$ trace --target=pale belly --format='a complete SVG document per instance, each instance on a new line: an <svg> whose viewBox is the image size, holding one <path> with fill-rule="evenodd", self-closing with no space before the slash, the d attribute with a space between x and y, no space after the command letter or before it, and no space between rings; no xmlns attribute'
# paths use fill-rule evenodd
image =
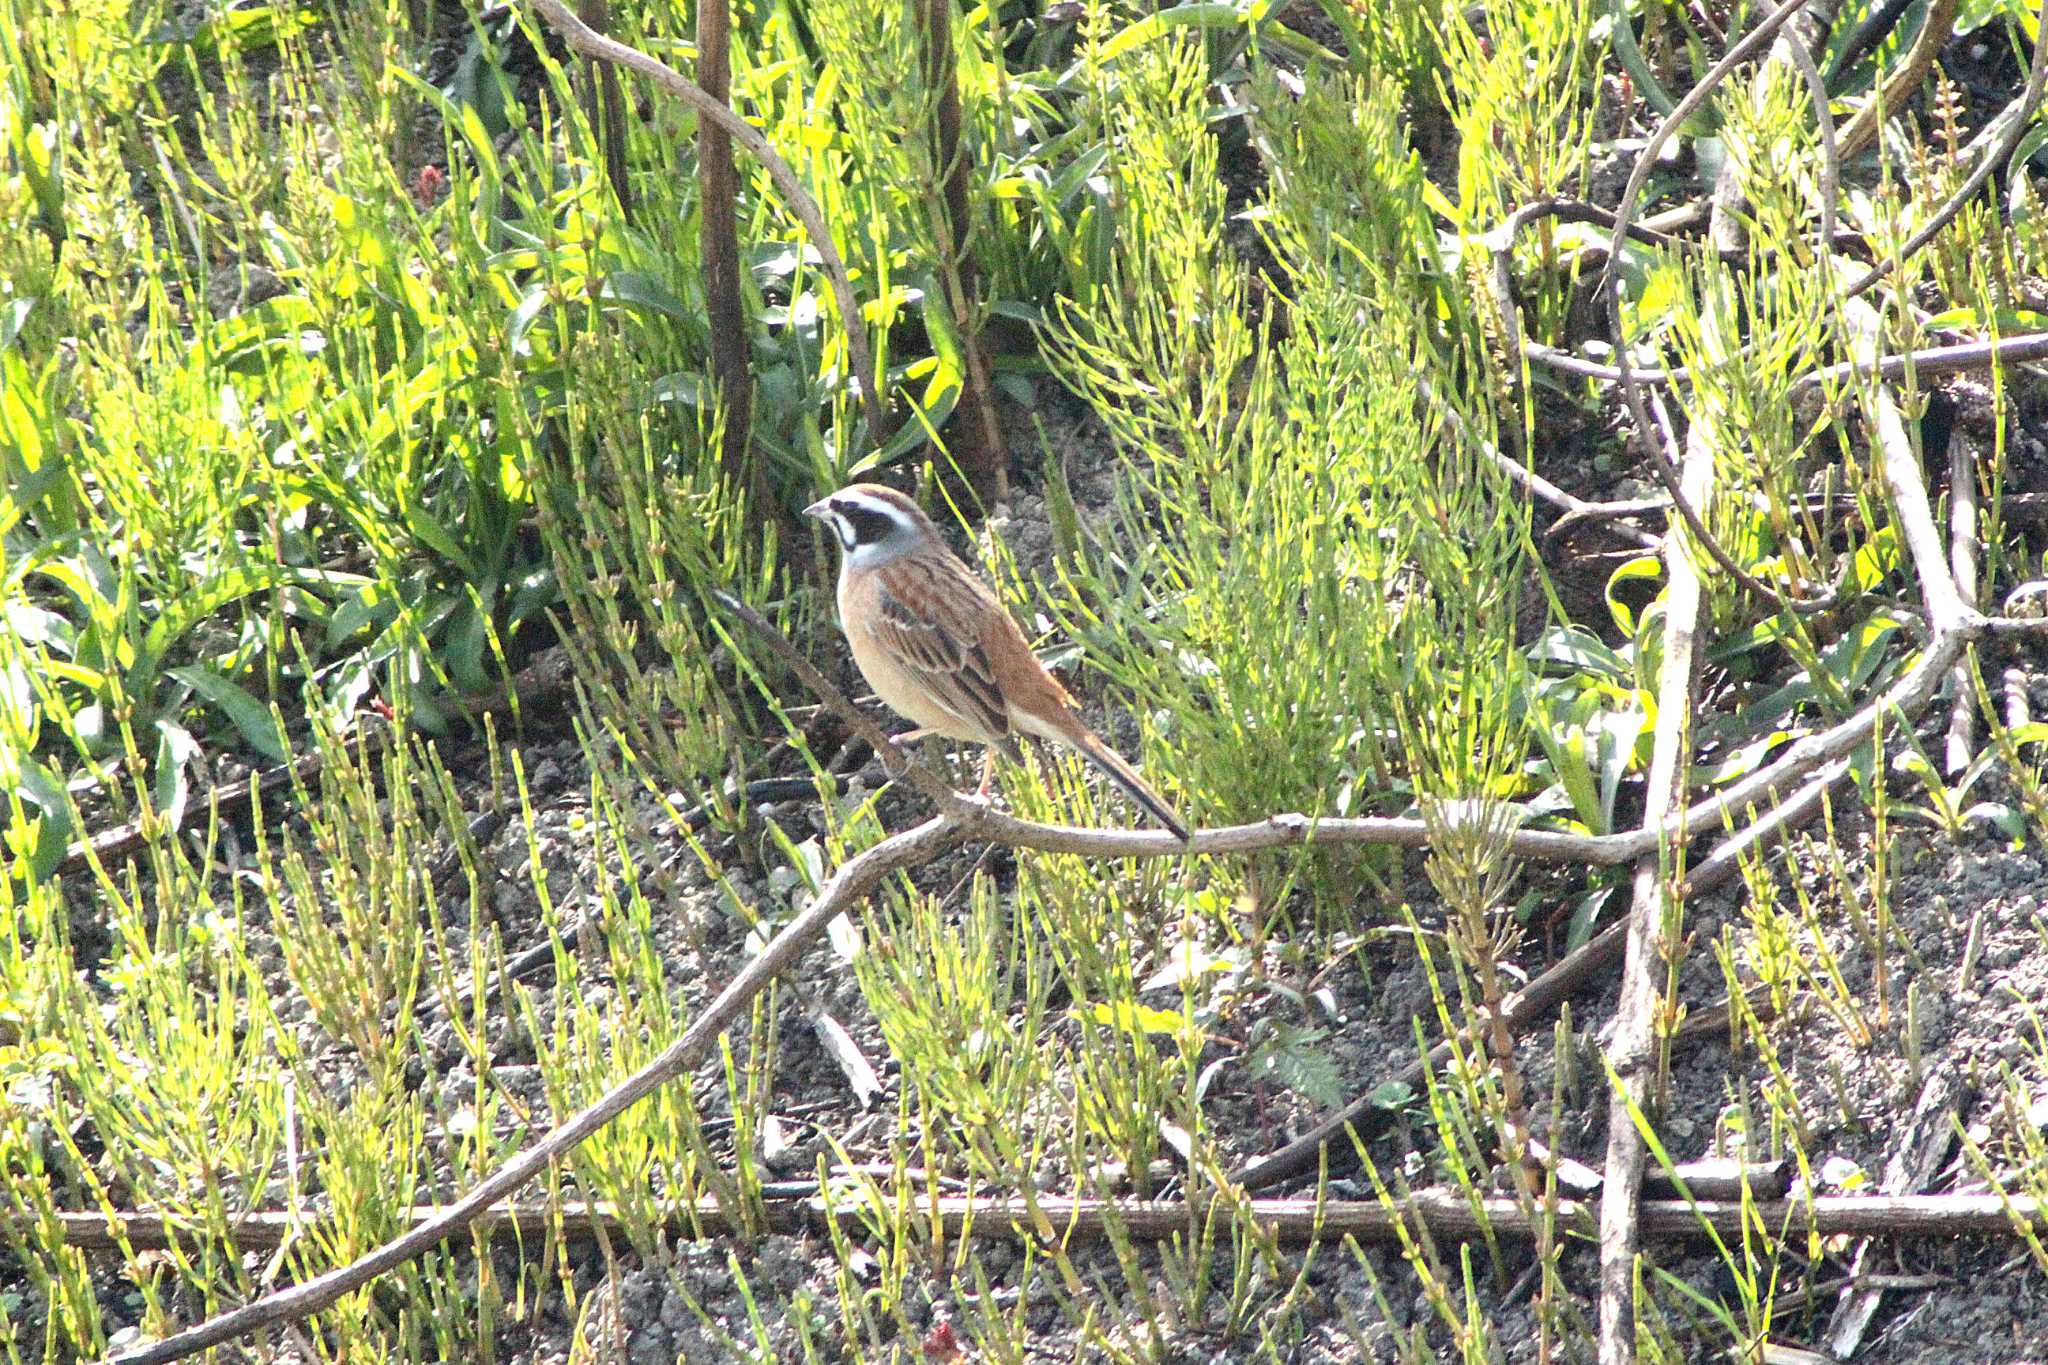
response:
<svg viewBox="0 0 2048 1365"><path fill-rule="evenodd" d="M938 704L910 672L900 667L865 630L854 628L846 631L850 649L857 666L877 695L893 710L919 727L946 737L987 743L996 742L999 737L991 737Z"/></svg>

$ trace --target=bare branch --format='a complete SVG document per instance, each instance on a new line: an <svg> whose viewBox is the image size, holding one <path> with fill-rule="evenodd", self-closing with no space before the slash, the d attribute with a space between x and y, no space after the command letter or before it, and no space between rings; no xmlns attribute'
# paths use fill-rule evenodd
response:
<svg viewBox="0 0 2048 1365"><path fill-rule="evenodd" d="M1980 607L1981 544L1979 538L1975 442L1958 426L1950 434L1950 550L1951 570L1964 604L1974 611ZM1967 769L1974 755L1977 694L1968 655L1957 662L1952 678L1952 706L1943 763L1949 776L1957 776Z"/></svg>
<svg viewBox="0 0 2048 1365"><path fill-rule="evenodd" d="M1845 129L1841 139L1840 155L1850 159L1861 153L1878 134L1880 115L1903 108L1912 91L1924 80L1931 65L1952 36L1961 0L1931 0L1920 30L1903 60L1890 72ZM1851 59L1845 49L1845 60Z"/></svg>
<svg viewBox="0 0 2048 1365"><path fill-rule="evenodd" d="M1888 355L1875 362L1852 360L1823 367L1796 378L1791 389L1796 394L1865 374L1893 381L1903 377L1909 369L1921 374L1944 374L1989 369L1998 364L2018 364L2048 359L2048 333L2027 333L1980 342L1925 348L1911 352ZM1620 367L1600 364L1540 343L1528 342L1523 349L1531 361L1565 373L1602 382L1619 383L1622 375ZM1688 382L1691 376L1683 367L1631 370L1639 383L1665 385Z"/></svg>
<svg viewBox="0 0 2048 1365"><path fill-rule="evenodd" d="M2020 95L1993 118L1980 136L1995 139L1963 184L1900 249L1898 261L1908 259L1937 236L1984 186L1996 170L2006 164L2031 125L2033 114L2040 107L2044 86L2048 84L2048 41L2036 40L2027 84ZM1847 289L1853 297L1867 291L1895 267L1896 262L1888 258L1877 263ZM2037 13L2048 20L2048 0Z"/></svg>
<svg viewBox="0 0 2048 1365"><path fill-rule="evenodd" d="M979 809L954 790L941 773L905 752L873 719L858 709L842 691L819 671L776 627L751 606L728 592L712 589L712 596L722 607L749 627L804 683L821 702L873 748L892 772L907 775L912 784L944 810L957 814Z"/></svg>
<svg viewBox="0 0 2048 1365"><path fill-rule="evenodd" d="M1659 1057L1655 1023L1661 1015L1678 917L1682 912L1681 847L1667 845L1645 851L1634 870L1630 911L1625 922L1626 954L1607 1057L1615 1088L1609 1106L1605 1184L1601 1196L1599 1240L1599 1357L1603 1365L1627 1365L1635 1359L1634 1293L1640 1235L1636 1212L1643 1180L1644 1146L1630 1115L1648 1109L1649 1078ZM1652 759L1646 782L1645 826L1657 826L1683 811L1691 755L1697 660L1697 633L1705 594L1695 542L1674 534L1666 539L1665 613ZM1682 487L1671 490L1682 508L1690 500L1705 505L1715 489L1716 455L1701 425L1688 432Z"/></svg>
<svg viewBox="0 0 2048 1365"><path fill-rule="evenodd" d="M1471 1240L1490 1235L1527 1240L1535 1235L1534 1221L1510 1196L1473 1200L1461 1189L1429 1189L1391 1200L1235 1199L1223 1195L1160 1202L1040 1195L1027 1199L918 1193L916 1207L950 1238L1036 1241L1041 1213L1067 1238L1093 1242L1111 1233L1147 1241L1179 1238L1240 1210L1263 1236L1294 1246L1353 1238L1366 1242L1394 1241L1403 1223L1449 1240ZM1682 1242L1732 1236L1760 1226L1775 1236L1994 1237L2048 1233L2048 1205L2033 1197L1992 1194L1822 1196L1811 1198L1758 1198L1663 1198L1639 1205L1645 1239ZM553 1235L572 1241L624 1236L629 1224L611 1205L570 1201L492 1205L473 1219L470 1226L535 1239ZM174 1232L158 1214L66 1213L55 1215L67 1245L89 1250L158 1249L172 1245ZM854 1196L763 1199L767 1226L776 1232L827 1231L862 1211ZM706 1195L663 1229L679 1238L724 1236L748 1230L750 1225ZM254 1213L237 1224L243 1250L272 1247L304 1231L287 1213ZM1559 1226L1584 1232L1592 1226L1592 1204L1564 1198L1555 1210ZM433 1226L445 1216L445 1208L428 1206L409 1211L415 1228Z"/></svg>

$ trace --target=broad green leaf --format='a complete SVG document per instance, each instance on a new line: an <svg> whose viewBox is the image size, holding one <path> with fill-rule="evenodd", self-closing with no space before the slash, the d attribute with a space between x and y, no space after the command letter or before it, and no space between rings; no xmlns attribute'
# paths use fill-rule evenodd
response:
<svg viewBox="0 0 2048 1365"><path fill-rule="evenodd" d="M23 825L13 825L6 830L6 845L17 857L27 863L31 875L41 880L53 875L77 834L63 782L40 762L23 754L16 761L12 791L25 806L38 812Z"/></svg>
<svg viewBox="0 0 2048 1365"><path fill-rule="evenodd" d="M225 675L207 665L191 665L167 669L167 675L185 684L224 714L244 741L263 755L279 763L290 762L292 755L273 710Z"/></svg>
<svg viewBox="0 0 2048 1365"><path fill-rule="evenodd" d="M1087 1007L1085 1013L1097 1023L1134 1036L1176 1036L1192 1025L1180 1011L1156 1009L1131 1001L1097 1003Z"/></svg>
<svg viewBox="0 0 2048 1365"><path fill-rule="evenodd" d="M659 280L643 271L621 271L606 275L603 283L601 298L656 312L682 320L696 320L693 311Z"/></svg>
<svg viewBox="0 0 2048 1365"><path fill-rule="evenodd" d="M1605 587L1605 597L1613 622L1626 635L1634 639L1640 626L1635 610L1617 595L1617 590L1622 584L1644 580L1658 580L1663 576L1663 562L1655 555L1643 555L1626 561L1611 574Z"/></svg>
<svg viewBox="0 0 2048 1365"><path fill-rule="evenodd" d="M1626 658L1585 629L1575 626L1563 626L1545 630L1528 649L1527 656L1531 662L1541 664L1549 663L1595 673L1614 683L1625 684L1633 677L1633 667Z"/></svg>

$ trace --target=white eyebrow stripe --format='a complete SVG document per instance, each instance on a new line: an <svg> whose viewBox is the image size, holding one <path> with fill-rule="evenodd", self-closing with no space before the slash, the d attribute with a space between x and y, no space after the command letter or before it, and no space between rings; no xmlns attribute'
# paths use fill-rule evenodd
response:
<svg viewBox="0 0 2048 1365"><path fill-rule="evenodd" d="M887 517L898 524L907 524L909 520L901 508L885 500L860 492L848 492L837 495L833 500L835 505L853 508Z"/></svg>
<svg viewBox="0 0 2048 1365"><path fill-rule="evenodd" d="M848 567L863 568L875 566L908 551L916 543L917 521L905 509L889 500L858 491L844 491L833 496L828 503L828 514L837 531ZM861 541L852 520L856 518L878 518L888 529L880 535Z"/></svg>

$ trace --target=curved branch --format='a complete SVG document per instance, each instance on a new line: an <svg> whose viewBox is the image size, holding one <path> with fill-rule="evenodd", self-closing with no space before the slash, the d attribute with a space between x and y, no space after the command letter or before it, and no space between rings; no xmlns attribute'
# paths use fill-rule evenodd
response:
<svg viewBox="0 0 2048 1365"><path fill-rule="evenodd" d="M757 994L821 935L833 918L860 903L892 873L925 863L962 842L977 838L1008 847L1100 857L1159 857L1251 851L1297 845L1387 844L1421 848L1430 836L1424 821L1403 819L1314 820L1304 815L1277 815L1257 823L1196 832L1185 844L1167 831L1078 828L1025 821L994 811L981 801L943 788L943 780L928 770L925 777L942 788L942 814L883 841L840 867L813 903L772 939L675 1041L649 1064L499 1169L436 1216L355 1261L159 1341L113 1357L114 1365L160 1365L271 1325L305 1317L457 1234L639 1100L698 1063ZM1900 680L1852 717L1793 745L1779 761L1663 825L1605 837L1519 830L1507 846L1516 857L1613 863L1629 861L1667 841L1688 840L1793 794L1793 785L1870 738L1874 715L1895 710L1911 718L1929 703L1964 645L1992 626L1974 611L1955 616L1930 601L1932 637L1922 657ZM807 681L815 679L826 705L889 748L889 741L806 661ZM1767 817L1726 840L1711 862L1770 823ZM747 611L741 618L776 638L781 638L757 613ZM1536 1007L1529 991L1512 1008ZM1925 508L1924 491L1918 508L1903 509L1909 520Z"/></svg>
<svg viewBox="0 0 2048 1365"><path fill-rule="evenodd" d="M1989 368L2003 364L2022 364L2048 359L2048 333L2025 333L1983 341L1922 348L1914 351L1887 355L1878 360L1850 360L1829 365L1800 376L1792 384L1793 394L1868 373L1887 380L1902 378L1909 368L1923 374L1948 374ZM1622 369L1598 363L1538 342L1526 342L1523 349L1530 361L1573 376L1606 382L1620 382ZM1632 370L1637 383L1664 385L1687 382L1691 376L1683 367Z"/></svg>
<svg viewBox="0 0 2048 1365"><path fill-rule="evenodd" d="M1635 205L1663 146L1733 71L1767 43L1808 4L1809 0L1785 0L1718 61L1654 132L1638 156L1618 206L1602 288L1615 347L1617 376L1634 419L1633 435L1693 536L1721 569L1748 592L1784 610L1808 612L1831 608L1837 595L1831 590L1816 599L1791 599L1744 570L1711 533L1681 487L1678 471L1659 441L1644 395L1644 386L1636 379L1628 358L1628 345L1621 315L1624 282L1615 267L1634 214Z"/></svg>
<svg viewBox="0 0 2048 1365"><path fill-rule="evenodd" d="M1925 79L1927 71L1953 34L1961 0L1932 0L1915 41L1898 67L1886 77L1843 132L1840 149L1843 158L1856 157L1878 133L1880 112L1900 108L1915 87ZM1844 65L1854 60L1845 48Z"/></svg>
<svg viewBox="0 0 2048 1365"><path fill-rule="evenodd" d="M2027 84L2020 95L1996 115L1984 131L1988 134L2003 124L1993 146L1989 148L1966 181L1900 250L1897 259L1882 259L1847 289L1851 298L1868 290L1897 264L1909 258L1941 232L2000 167L2008 161L2027 132L2048 81L2048 32L2040 32L2038 24L2048 20L2048 0L2037 11L2037 38Z"/></svg>

